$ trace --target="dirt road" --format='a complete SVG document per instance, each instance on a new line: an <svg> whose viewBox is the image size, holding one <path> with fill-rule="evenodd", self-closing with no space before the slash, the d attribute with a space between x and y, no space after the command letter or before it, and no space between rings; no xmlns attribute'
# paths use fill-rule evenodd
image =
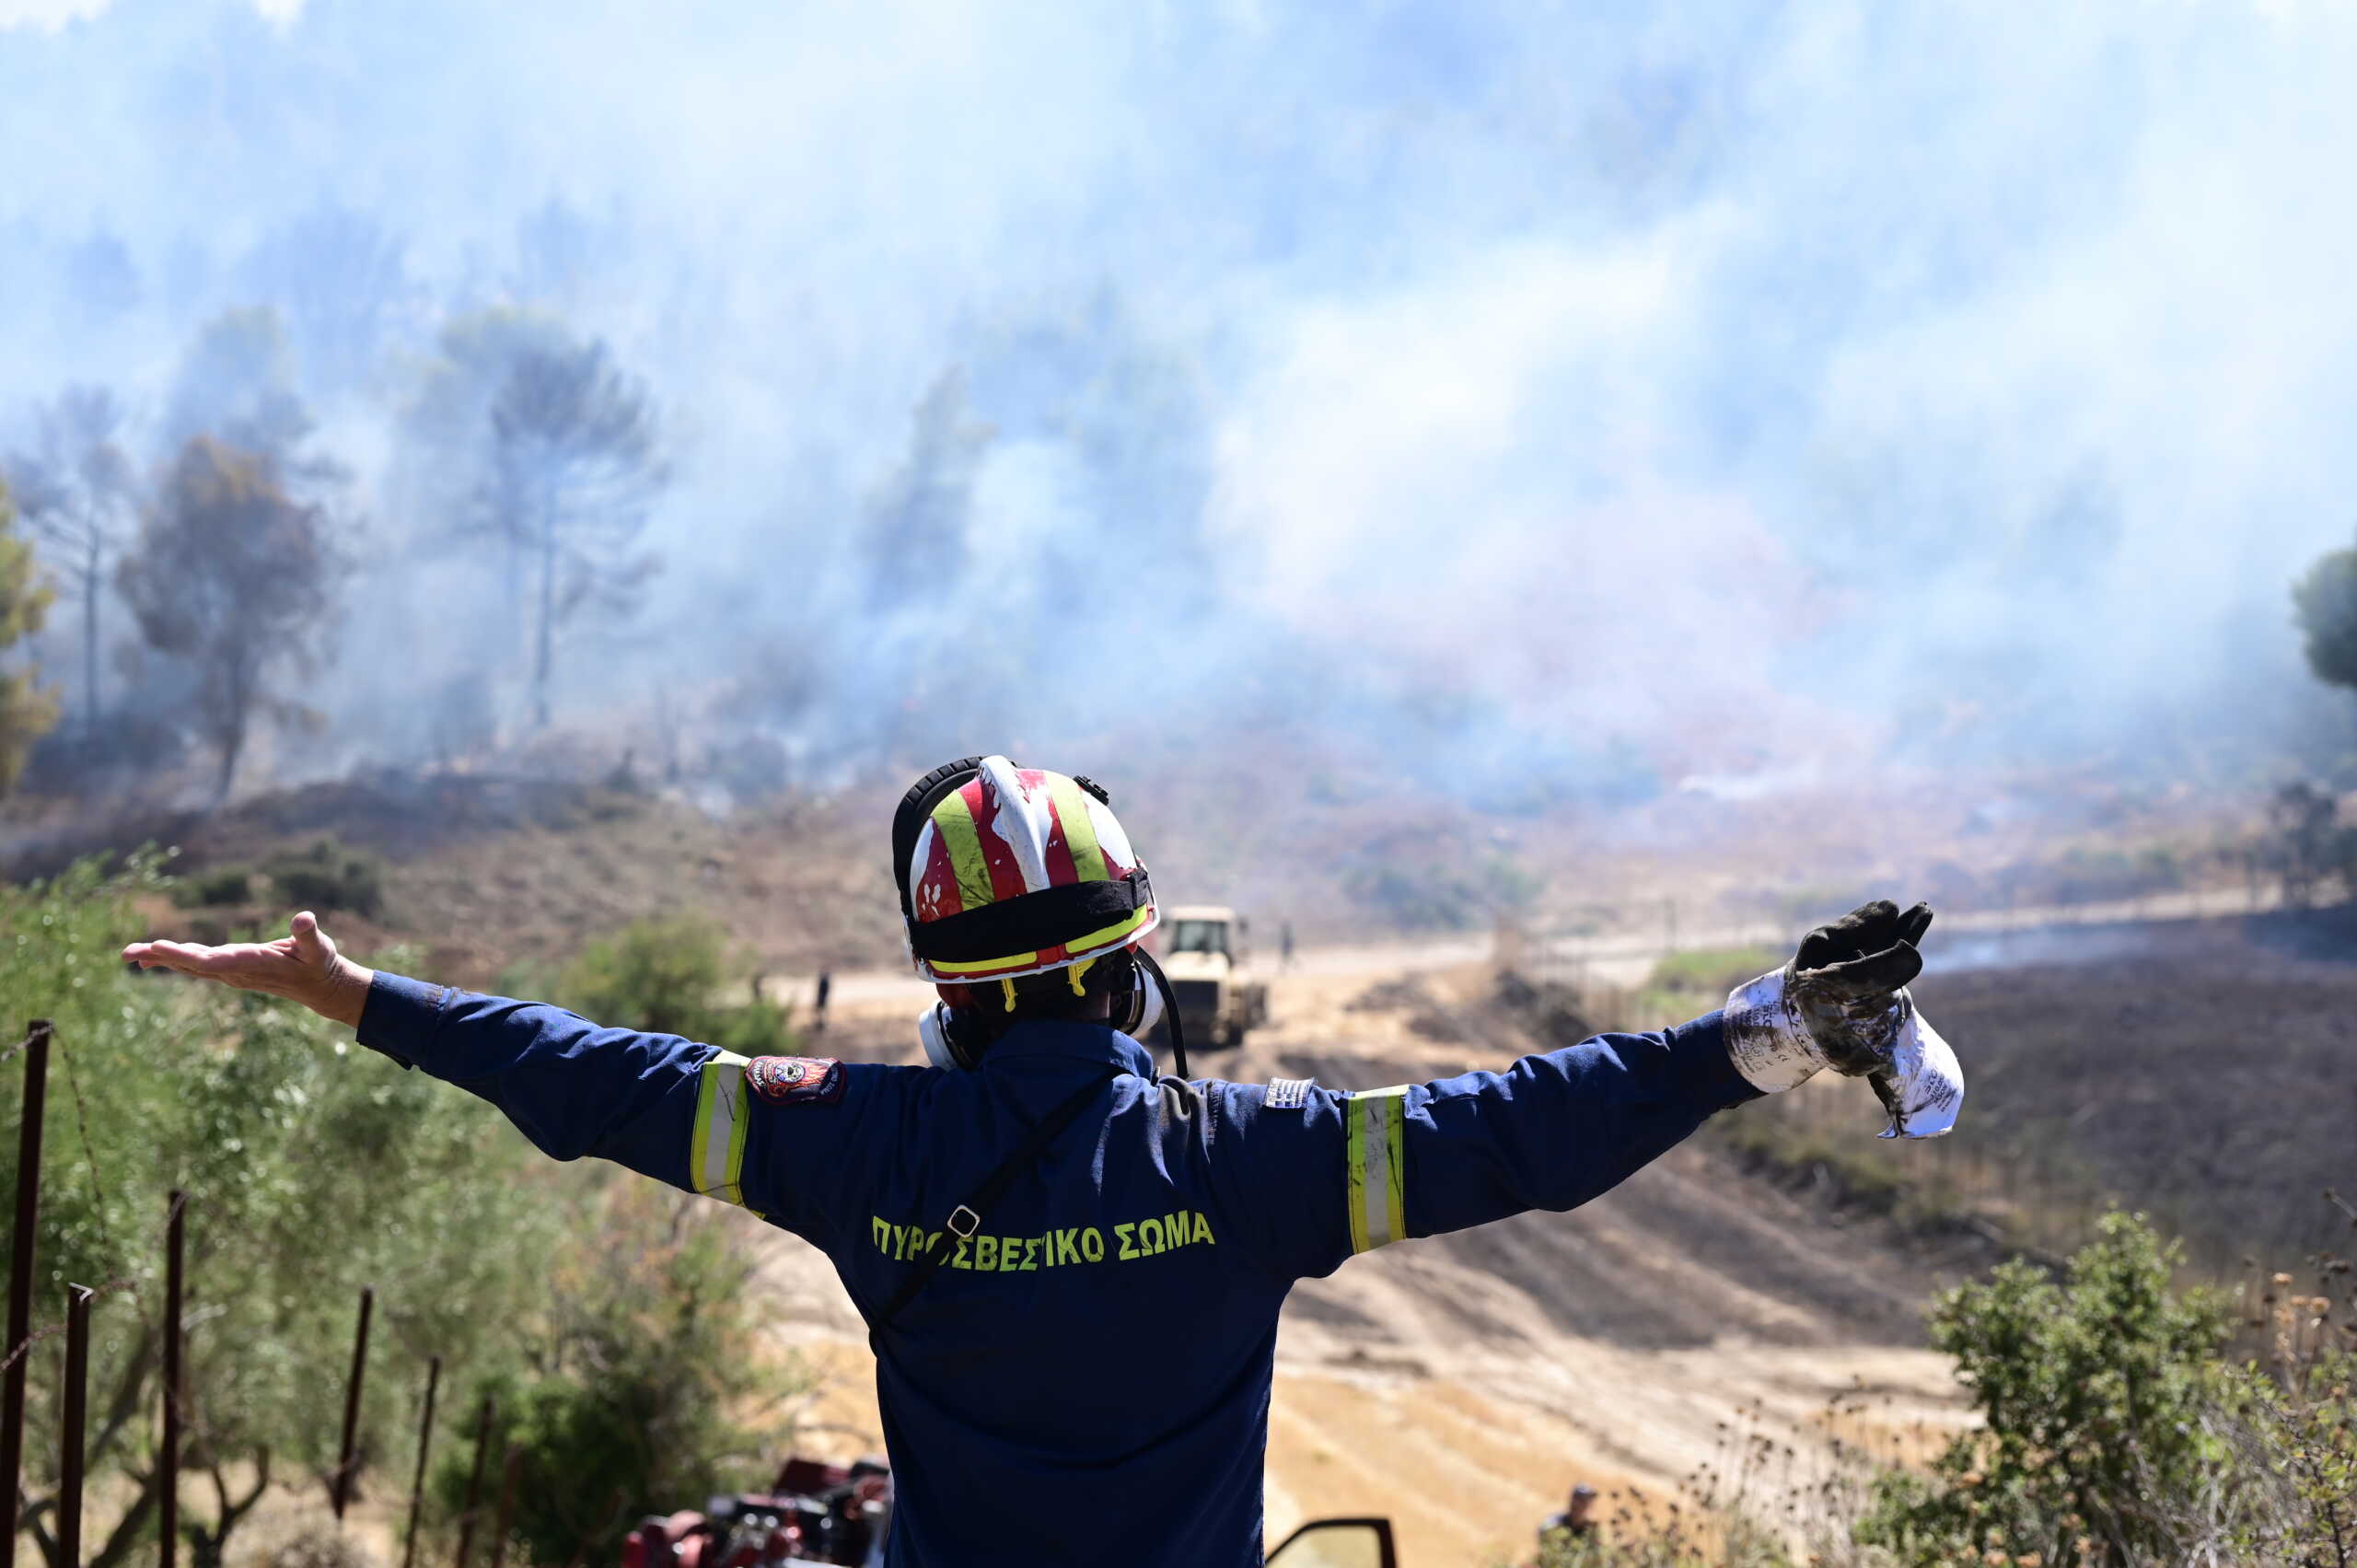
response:
<svg viewBox="0 0 2357 1568"><path fill-rule="evenodd" d="M1701 1466L1728 1469L1747 1432L1797 1441L1753 1487L1782 1504L1782 1481L1804 1480L1827 1434L1902 1446L1962 1419L1945 1360L1921 1347L1920 1306L1934 1281L1877 1241L1737 1174L1716 1156L1684 1147L1598 1202L1571 1214L1534 1214L1457 1236L1403 1242L1295 1289L1283 1324L1269 1455L1269 1526L1272 1539L1304 1517L1338 1513L1386 1513L1399 1521L1406 1568L1450 1568L1520 1560L1537 1525L1575 1480L1660 1505ZM1313 1074L1327 1086L1362 1087L1499 1064L1531 1048L1491 1004L1492 977L1469 952L1449 951L1404 965L1381 949L1312 954L1272 984L1272 1025L1237 1052L1203 1054L1195 1071L1244 1080ZM870 1364L856 1317L822 1258L793 1238L773 1232L766 1275L795 1325L787 1336L828 1378L810 1412L825 1445L847 1453L877 1446ZM839 979L830 1051L901 1057L921 988ZM1845 1394L1856 1406L1837 1421L1828 1411Z"/></svg>

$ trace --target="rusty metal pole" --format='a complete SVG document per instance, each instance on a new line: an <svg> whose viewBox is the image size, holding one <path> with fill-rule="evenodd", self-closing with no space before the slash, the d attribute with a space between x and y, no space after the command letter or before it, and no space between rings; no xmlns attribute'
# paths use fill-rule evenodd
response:
<svg viewBox="0 0 2357 1568"><path fill-rule="evenodd" d="M373 1306L373 1287L364 1287L361 1295L352 1365L348 1380L338 1464L331 1491L333 1516L340 1521L343 1518L351 1488L358 1416L365 1377L367 1347Z"/></svg>
<svg viewBox="0 0 2357 1568"><path fill-rule="evenodd" d="M27 1382L31 1298L45 1102L45 1086L52 1029L50 1019L33 1019L20 1049L26 1057L7 1305L6 1338L0 1357L8 1361L5 1375L0 1375L0 1511L6 1514L8 1568L13 1568Z"/></svg>
<svg viewBox="0 0 2357 1568"><path fill-rule="evenodd" d="M516 1490L523 1455L510 1445L505 1451L504 1475L490 1568L502 1568L511 1522Z"/></svg>
<svg viewBox="0 0 2357 1568"><path fill-rule="evenodd" d="M58 1562L65 1568L80 1568L81 1532L85 1473L89 1310L96 1293L87 1287L71 1284L67 1287L65 1362L60 1456L60 1480L56 1535Z"/></svg>
<svg viewBox="0 0 2357 1568"><path fill-rule="evenodd" d="M455 1568L466 1568L475 1526L494 1410L494 1399L486 1395L479 1421L475 1456L463 1506Z"/></svg>
<svg viewBox="0 0 2357 1568"><path fill-rule="evenodd" d="M435 1356L429 1359L429 1372L418 1436L417 1454L402 1568L412 1568L422 1514L423 1487L426 1476L441 1358Z"/></svg>
<svg viewBox="0 0 2357 1568"><path fill-rule="evenodd" d="M167 1275L163 1335L161 1487L158 1516L160 1568L173 1568L177 1546L178 1483L183 1405L185 1400L182 1321L186 1192L174 1189L168 1197Z"/></svg>

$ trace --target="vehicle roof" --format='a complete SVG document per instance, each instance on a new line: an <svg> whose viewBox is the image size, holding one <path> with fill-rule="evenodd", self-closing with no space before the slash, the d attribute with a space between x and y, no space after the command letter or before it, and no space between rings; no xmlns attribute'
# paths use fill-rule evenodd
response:
<svg viewBox="0 0 2357 1568"><path fill-rule="evenodd" d="M1170 920L1231 921L1235 919L1234 910L1225 906L1203 905L1173 906L1164 912L1164 918Z"/></svg>

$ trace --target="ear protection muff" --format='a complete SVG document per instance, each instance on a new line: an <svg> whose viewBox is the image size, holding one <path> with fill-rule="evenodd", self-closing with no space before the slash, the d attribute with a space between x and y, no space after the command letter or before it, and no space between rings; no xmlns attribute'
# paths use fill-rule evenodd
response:
<svg viewBox="0 0 2357 1568"><path fill-rule="evenodd" d="M956 1013L945 1004L936 1003L925 1010L919 1021L919 1032L928 1063L944 1071L971 1070L976 1057L958 1037L972 1030L971 1016Z"/></svg>
<svg viewBox="0 0 2357 1568"><path fill-rule="evenodd" d="M1139 947L1125 950L1130 960L1126 996L1116 993L1110 1022L1119 1031L1143 1042L1158 1024L1167 1020L1174 1062L1180 1079L1190 1077L1178 1013L1170 999L1168 981L1152 957ZM938 1001L921 1015L918 1028L928 1063L946 1072L974 1069L989 1041L985 1015L976 1010L956 1010Z"/></svg>
<svg viewBox="0 0 2357 1568"><path fill-rule="evenodd" d="M1161 986L1147 982L1142 967L1152 960L1142 954L1134 954L1129 1001L1125 1015L1116 1019L1116 1028L1134 1039L1144 1041L1167 1014Z"/></svg>

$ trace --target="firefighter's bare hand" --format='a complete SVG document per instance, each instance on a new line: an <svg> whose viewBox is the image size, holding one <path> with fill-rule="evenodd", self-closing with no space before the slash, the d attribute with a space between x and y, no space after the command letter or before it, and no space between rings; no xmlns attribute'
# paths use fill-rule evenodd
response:
<svg viewBox="0 0 2357 1568"><path fill-rule="evenodd" d="M165 940L132 944L122 950L123 960L144 969L168 969L241 989L284 996L328 1019L357 1028L375 972L341 955L312 912L306 911L292 917L289 935L273 942L210 946Z"/></svg>

